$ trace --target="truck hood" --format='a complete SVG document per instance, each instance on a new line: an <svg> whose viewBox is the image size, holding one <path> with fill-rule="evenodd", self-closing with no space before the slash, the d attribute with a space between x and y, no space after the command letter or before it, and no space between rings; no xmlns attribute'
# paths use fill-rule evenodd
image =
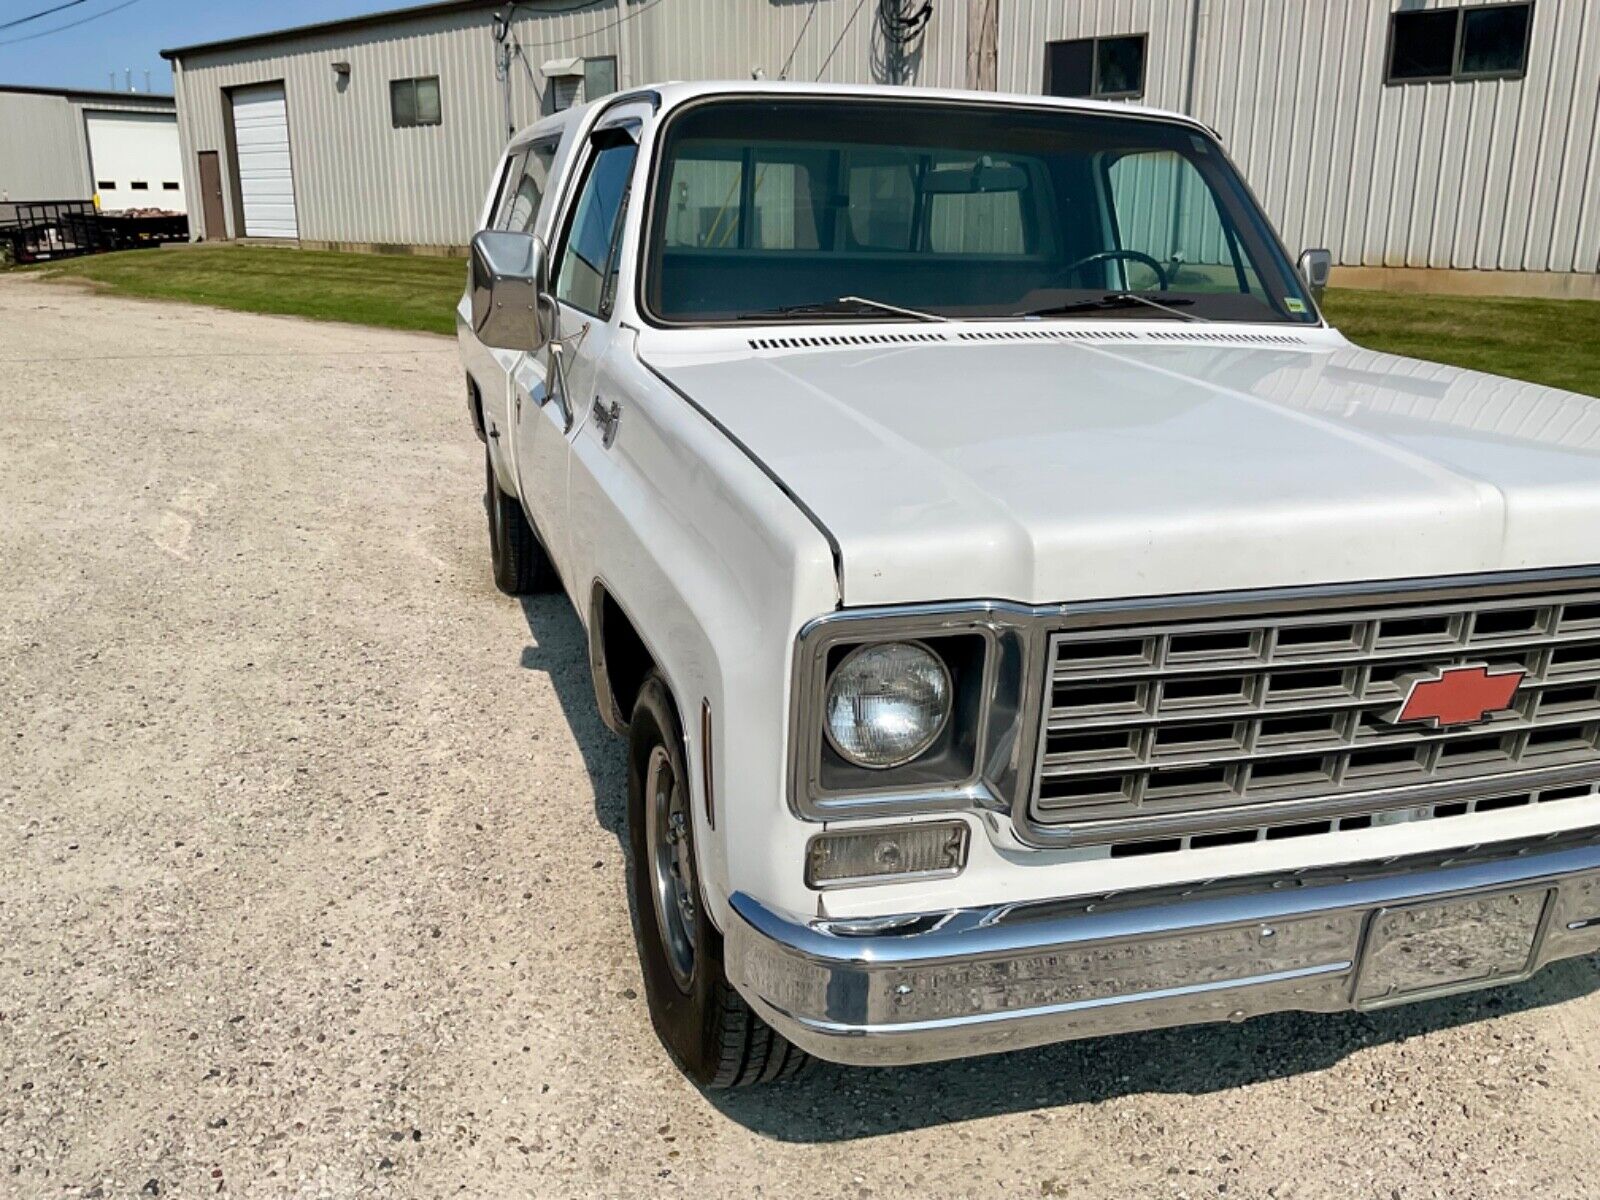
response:
<svg viewBox="0 0 1600 1200"><path fill-rule="evenodd" d="M1332 331L1279 334L1177 327L1088 330L1073 326L927 332L915 344L844 334L673 343L682 333L639 345L646 363L719 423L809 508L838 544L843 602L849 605L983 598L1041 603L1432 576L1600 562L1600 402L1577 394L1357 349Z"/></svg>

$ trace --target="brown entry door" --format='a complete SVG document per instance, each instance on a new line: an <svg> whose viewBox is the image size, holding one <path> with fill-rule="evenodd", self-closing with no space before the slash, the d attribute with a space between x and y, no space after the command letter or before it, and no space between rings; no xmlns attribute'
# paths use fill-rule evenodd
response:
<svg viewBox="0 0 1600 1200"><path fill-rule="evenodd" d="M203 230L205 239L209 241L224 241L227 236L219 158L218 151L203 151L198 154L199 178L203 209Z"/></svg>

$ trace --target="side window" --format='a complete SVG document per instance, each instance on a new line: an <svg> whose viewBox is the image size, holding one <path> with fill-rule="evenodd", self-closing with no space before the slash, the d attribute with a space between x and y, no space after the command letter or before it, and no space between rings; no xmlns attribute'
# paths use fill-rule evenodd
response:
<svg viewBox="0 0 1600 1200"><path fill-rule="evenodd" d="M519 181L509 197L502 228L514 232L532 232L535 227L549 179L549 175L559 142L547 140L533 144L527 151Z"/></svg>
<svg viewBox="0 0 1600 1200"><path fill-rule="evenodd" d="M622 226L622 217L637 149L632 140L599 148L589 163L584 183L572 214L556 271L556 299L592 315L604 316L609 310L616 269L616 253Z"/></svg>
<svg viewBox="0 0 1600 1200"><path fill-rule="evenodd" d="M525 156L525 151L517 151L510 156L503 165L501 173L497 182L494 200L489 212L487 227L493 229L503 229L508 207L520 176Z"/></svg>

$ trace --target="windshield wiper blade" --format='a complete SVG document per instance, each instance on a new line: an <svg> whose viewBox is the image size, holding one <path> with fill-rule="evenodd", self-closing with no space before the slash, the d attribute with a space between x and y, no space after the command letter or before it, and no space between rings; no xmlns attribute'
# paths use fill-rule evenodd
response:
<svg viewBox="0 0 1600 1200"><path fill-rule="evenodd" d="M1208 318L1180 311L1177 306L1191 306L1195 301L1179 298L1173 298L1166 302L1159 302L1138 294L1127 292L1114 292L1093 300L1072 302L1035 310L1030 310L1013 314L1019 317L1036 317L1062 315L1143 306L1147 306L1167 313L1184 321L1209 322Z"/></svg>
<svg viewBox="0 0 1600 1200"><path fill-rule="evenodd" d="M737 320L754 320L785 316L839 314L859 313L863 311L888 313L926 322L946 322L947 317L859 296L844 296L833 300L787 305L737 314Z"/></svg>
<svg viewBox="0 0 1600 1200"><path fill-rule="evenodd" d="M1110 294L1104 299L1118 302L1133 301L1170 314L1186 321L1206 323L1209 319L1195 314L1179 311L1176 305L1193 305L1193 300L1173 298L1170 304L1157 301L1138 293L1124 292Z"/></svg>

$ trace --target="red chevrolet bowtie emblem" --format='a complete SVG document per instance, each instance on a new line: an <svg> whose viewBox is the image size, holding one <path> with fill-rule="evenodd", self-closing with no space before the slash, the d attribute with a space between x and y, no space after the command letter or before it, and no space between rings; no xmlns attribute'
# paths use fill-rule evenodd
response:
<svg viewBox="0 0 1600 1200"><path fill-rule="evenodd" d="M1404 702L1389 719L1394 722L1425 721L1435 727L1474 723L1493 713L1508 709L1526 672L1516 668L1490 673L1486 665L1472 664L1409 677L1409 688Z"/></svg>

